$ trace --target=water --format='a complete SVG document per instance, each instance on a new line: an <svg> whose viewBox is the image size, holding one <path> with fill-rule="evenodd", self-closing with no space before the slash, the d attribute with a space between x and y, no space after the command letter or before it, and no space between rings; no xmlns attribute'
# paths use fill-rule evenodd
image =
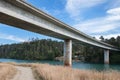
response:
<svg viewBox="0 0 120 80"><path fill-rule="evenodd" d="M119 70L120 72L120 65L112 65L98 64L85 63L81 62L73 62L72 65L73 63L72 67L75 68L79 69L83 69L87 70L85 69L90 70L99 70L99 71L111 69L115 70ZM24 60L10 59L2 59L4 58L0 59L0 62L10 62L23 63L48 63L54 65L63 65L63 62L57 61L48 61L34 60Z"/></svg>

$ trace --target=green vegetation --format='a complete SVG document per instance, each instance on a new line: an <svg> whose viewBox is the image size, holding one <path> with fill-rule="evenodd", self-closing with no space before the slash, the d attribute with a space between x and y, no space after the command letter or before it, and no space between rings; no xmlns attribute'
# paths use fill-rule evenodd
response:
<svg viewBox="0 0 120 80"><path fill-rule="evenodd" d="M32 41L22 43L12 44L1 45L0 48L0 58L11 58L18 59L35 60L54 60L56 56L57 57L63 56L63 43L64 45L63 41L57 41L49 39L41 39L43 40L35 39L30 40ZM73 43L73 59L75 59L75 56L78 56L78 59L81 59L81 55L84 59L81 60L84 60L86 62L99 63L97 62L102 63L103 63L104 58L103 53L104 50L100 48L86 44L81 43L77 44L79 43ZM119 36L116 38L104 39L105 38L101 36L101 38L100 36L101 41L108 43L120 48L120 36ZM120 63L120 58L119 60L120 55L119 52L110 51L110 55L111 61L109 62L114 63Z"/></svg>
<svg viewBox="0 0 120 80"><path fill-rule="evenodd" d="M33 39L29 42L20 43L16 44L6 45L1 45L0 48L0 57L7 58L23 59L30 60L51 60L55 58L57 56L61 56L63 52L63 42L53 41L49 39L45 40L46 39L41 40L35 39Z"/></svg>

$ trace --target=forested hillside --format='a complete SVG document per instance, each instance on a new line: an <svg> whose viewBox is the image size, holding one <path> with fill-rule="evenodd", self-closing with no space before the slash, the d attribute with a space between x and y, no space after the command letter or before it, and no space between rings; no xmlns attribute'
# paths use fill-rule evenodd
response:
<svg viewBox="0 0 120 80"><path fill-rule="evenodd" d="M55 58L56 57L63 56L63 44L65 44L61 41L57 41L49 39L43 39L41 40L37 39L32 39L32 40L28 42L12 44L2 45L0 47L0 57L3 58L11 58L18 59L35 60L54 60ZM96 62L103 63L104 58L103 53L103 49L101 49L97 47L88 45L88 44L73 43L73 60L75 55L79 56L80 59L81 56L84 57L84 61L86 62L90 62L94 63ZM120 48L120 36L119 36L116 38L104 39L105 38L101 36L101 38L100 36L101 41L108 43ZM120 63L120 52L118 52L110 51L110 55L111 61L109 62L114 63Z"/></svg>
<svg viewBox="0 0 120 80"><path fill-rule="evenodd" d="M61 56L63 52L63 42L53 41L49 39L45 40L46 39L41 40L35 39L33 39L29 42L20 43L16 44L6 45L1 45L0 48L0 57L11 58L20 59L35 60L41 60L48 59L50 60L57 56Z"/></svg>

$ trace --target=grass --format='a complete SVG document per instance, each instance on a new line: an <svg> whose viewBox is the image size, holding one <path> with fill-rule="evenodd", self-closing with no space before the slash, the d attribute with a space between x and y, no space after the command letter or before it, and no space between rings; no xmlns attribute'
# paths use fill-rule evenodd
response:
<svg viewBox="0 0 120 80"><path fill-rule="evenodd" d="M9 65L19 66L28 67L32 67L33 73L36 79L37 80L120 80L120 72L118 71L113 70L105 71L88 70L85 70L73 69L69 67L59 66L55 66L47 64L30 63L29 64L21 63L23 64L11 63L6 63ZM5 79L0 79L0 80L4 80Z"/></svg>
<svg viewBox="0 0 120 80"><path fill-rule="evenodd" d="M8 80L12 78L16 73L16 70L14 66L9 64L4 63L0 63L0 80Z"/></svg>
<svg viewBox="0 0 120 80"><path fill-rule="evenodd" d="M58 66L54 66L47 64L38 64L33 66L34 73L37 77L37 80L120 80L120 72L111 70L109 71L101 71L101 72L93 70L83 70L73 69L68 67Z"/></svg>

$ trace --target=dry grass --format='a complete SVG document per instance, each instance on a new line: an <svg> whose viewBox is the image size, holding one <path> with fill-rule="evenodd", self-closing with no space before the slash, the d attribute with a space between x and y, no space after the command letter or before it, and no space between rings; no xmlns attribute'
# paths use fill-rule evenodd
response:
<svg viewBox="0 0 120 80"><path fill-rule="evenodd" d="M4 63L0 63L0 80L10 80L16 73L16 68L12 65Z"/></svg>
<svg viewBox="0 0 120 80"><path fill-rule="evenodd" d="M93 70L82 70L74 69L67 67L57 66L53 66L46 64L34 64L33 69L33 71L37 78L37 80L120 80L120 72L111 70L112 71L101 71L101 72Z"/></svg>
<svg viewBox="0 0 120 80"><path fill-rule="evenodd" d="M120 80L120 72L118 71L111 70L109 71L101 71L101 72L94 70L85 70L73 69L69 67L58 66L54 66L47 64L30 63L27 64L25 63L18 64L16 63L7 63L7 64L16 66L31 67L32 67L33 71L33 75L34 74L36 79L39 80ZM0 79L0 80L4 80L5 79Z"/></svg>

